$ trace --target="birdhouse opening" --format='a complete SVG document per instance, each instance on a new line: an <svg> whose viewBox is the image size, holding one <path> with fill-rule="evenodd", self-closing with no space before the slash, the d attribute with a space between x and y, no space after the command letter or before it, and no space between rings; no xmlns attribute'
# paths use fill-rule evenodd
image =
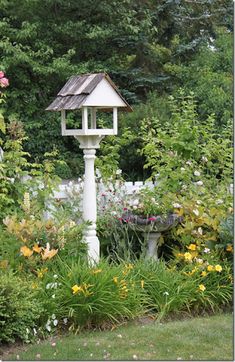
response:
<svg viewBox="0 0 235 362"><path fill-rule="evenodd" d="M62 110L61 115L62 135L66 136L67 135L117 135L117 107L106 109L95 107L83 107L77 110L69 111Z"/></svg>

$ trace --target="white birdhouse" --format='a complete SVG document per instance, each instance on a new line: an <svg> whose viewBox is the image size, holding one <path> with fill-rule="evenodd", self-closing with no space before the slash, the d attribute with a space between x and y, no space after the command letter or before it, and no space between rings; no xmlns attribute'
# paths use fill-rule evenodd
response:
<svg viewBox="0 0 235 362"><path fill-rule="evenodd" d="M104 73L98 73L94 74L89 74L71 77L57 95L56 99L51 103L47 110L56 111L61 111L61 119L62 135L67 136L74 136L79 142L84 154L85 168L83 195L83 220L91 222L87 228L84 235L85 240L88 246L88 256L90 261L96 262L99 260L100 250L99 241L96 232L97 206L96 203L96 189L94 167L96 149L100 147L100 142L105 135L116 135L118 128L118 119L117 115L118 109L128 111L132 111L132 109L126 101L125 101L108 75ZM72 111L81 109L81 124L82 128L78 129L66 129L66 111ZM97 114L100 111L112 111L112 128L102 128L97 125Z"/></svg>
<svg viewBox="0 0 235 362"><path fill-rule="evenodd" d="M88 74L77 76L72 76L58 93L56 98L46 110L61 111L61 121L62 135L67 136L93 136L116 135L118 128L118 109L128 111L132 111L131 107L123 98L115 85L106 73L96 73L94 74ZM66 129L66 111L76 110L77 109L81 109L82 113L82 129ZM97 113L100 111L112 111L113 128L97 128Z"/></svg>

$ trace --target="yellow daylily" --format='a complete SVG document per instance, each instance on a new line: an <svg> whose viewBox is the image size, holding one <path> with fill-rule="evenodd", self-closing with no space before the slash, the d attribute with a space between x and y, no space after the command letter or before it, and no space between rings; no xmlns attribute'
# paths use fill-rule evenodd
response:
<svg viewBox="0 0 235 362"><path fill-rule="evenodd" d="M205 291L206 287L202 284L199 285L199 290L201 291Z"/></svg>
<svg viewBox="0 0 235 362"><path fill-rule="evenodd" d="M218 264L216 265L215 266L215 270L219 272L223 271L222 270L222 267Z"/></svg>
<svg viewBox="0 0 235 362"><path fill-rule="evenodd" d="M191 245L187 246L188 249L194 251L196 250L197 246L194 244L189 244Z"/></svg>
<svg viewBox="0 0 235 362"><path fill-rule="evenodd" d="M83 288L82 287L77 285L76 283L71 289L72 289L74 295L75 294L76 294L82 291L83 293Z"/></svg>
<svg viewBox="0 0 235 362"><path fill-rule="evenodd" d="M213 271L214 270L214 266L210 265L208 265L207 270L209 271Z"/></svg>
<svg viewBox="0 0 235 362"><path fill-rule="evenodd" d="M96 270L92 270L91 273L93 274L97 274L102 272L102 269L94 269Z"/></svg>
<svg viewBox="0 0 235 362"><path fill-rule="evenodd" d="M41 269L36 271L38 278L43 278L44 274L48 271L48 268L43 268Z"/></svg>
<svg viewBox="0 0 235 362"><path fill-rule="evenodd" d="M192 259L192 254L188 252L187 252L183 254L185 255L184 256L185 260L187 260L191 261Z"/></svg>
<svg viewBox="0 0 235 362"><path fill-rule="evenodd" d="M231 252L233 251L233 248L231 244L228 244L226 248L226 251Z"/></svg>

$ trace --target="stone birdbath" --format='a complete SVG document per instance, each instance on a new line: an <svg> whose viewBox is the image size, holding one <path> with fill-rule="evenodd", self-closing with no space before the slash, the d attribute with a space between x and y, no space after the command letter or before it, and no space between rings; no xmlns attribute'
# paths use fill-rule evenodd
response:
<svg viewBox="0 0 235 362"><path fill-rule="evenodd" d="M129 211L122 215L122 220L127 223L129 227L136 231L141 232L144 237L147 241L147 247L146 258L149 259L158 260L158 249L160 245L160 239L162 232L169 230L174 227L180 222L182 221L182 217L174 213L162 216L155 216L147 217L134 214Z"/></svg>

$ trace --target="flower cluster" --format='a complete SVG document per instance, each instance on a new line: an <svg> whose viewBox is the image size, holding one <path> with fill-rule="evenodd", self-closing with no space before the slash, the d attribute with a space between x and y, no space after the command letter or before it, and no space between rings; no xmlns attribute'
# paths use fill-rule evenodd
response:
<svg viewBox="0 0 235 362"><path fill-rule="evenodd" d="M76 284L71 287L72 291L72 292L74 295L81 294L85 296L86 297L93 295L93 291L92 293L89 289L90 288L94 285L83 283L80 285L78 285Z"/></svg>
<svg viewBox="0 0 235 362"><path fill-rule="evenodd" d="M1 88L5 88L9 86L9 81L7 77L6 79L4 72L2 71L0 71L0 86Z"/></svg>

